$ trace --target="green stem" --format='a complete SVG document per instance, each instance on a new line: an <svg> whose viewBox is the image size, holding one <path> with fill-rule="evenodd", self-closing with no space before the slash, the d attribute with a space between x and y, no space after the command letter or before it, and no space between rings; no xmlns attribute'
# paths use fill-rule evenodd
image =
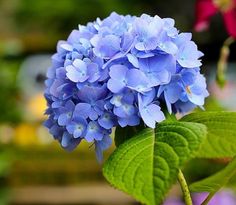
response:
<svg viewBox="0 0 236 205"><path fill-rule="evenodd" d="M179 168L178 176L178 180L182 190L185 202L186 205L191 205L193 204L192 201L189 189L187 183L183 174L181 170Z"/></svg>
<svg viewBox="0 0 236 205"><path fill-rule="evenodd" d="M232 37L228 37L224 42L220 52L220 57L217 64L217 74L216 78L217 82L220 87L224 87L226 80L225 74L227 69L227 65L228 59L230 53L230 49L229 48L232 43L234 43L234 39Z"/></svg>
<svg viewBox="0 0 236 205"><path fill-rule="evenodd" d="M207 205L212 198L214 196L215 192L211 192L213 193L210 193L207 197L201 204L202 205Z"/></svg>
<svg viewBox="0 0 236 205"><path fill-rule="evenodd" d="M223 46L227 46L228 47L234 42L234 38L230 37L229 37L224 41Z"/></svg>

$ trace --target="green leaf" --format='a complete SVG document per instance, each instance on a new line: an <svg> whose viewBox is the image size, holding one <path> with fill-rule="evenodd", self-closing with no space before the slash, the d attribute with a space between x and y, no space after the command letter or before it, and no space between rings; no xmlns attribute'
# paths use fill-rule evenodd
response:
<svg viewBox="0 0 236 205"><path fill-rule="evenodd" d="M208 192L212 193L216 192L221 188L227 184L230 180L236 173L236 158L234 158L233 161L228 164L225 168L213 175L209 177L194 183L190 185L190 190L194 192Z"/></svg>
<svg viewBox="0 0 236 205"><path fill-rule="evenodd" d="M181 121L185 121L201 123L206 125L208 133L206 140L203 144L196 157L207 158L233 157L236 155L236 112L197 112L188 115L182 118Z"/></svg>
<svg viewBox="0 0 236 205"><path fill-rule="evenodd" d="M117 148L120 144L121 144L127 140L131 138L141 131L142 130L144 129L144 125L139 125L141 126L130 127L132 126L127 126L123 128L121 127L116 127L115 132L115 144Z"/></svg>
<svg viewBox="0 0 236 205"><path fill-rule="evenodd" d="M178 170L183 164L187 160L195 154L206 135L206 128L203 124L196 123L172 121L166 121L157 126L156 130L154 130L147 128L135 136L126 141L117 148L104 165L103 172L106 179L115 187L129 194L139 201L145 204L152 205L161 204L166 194L176 180L177 178Z"/></svg>

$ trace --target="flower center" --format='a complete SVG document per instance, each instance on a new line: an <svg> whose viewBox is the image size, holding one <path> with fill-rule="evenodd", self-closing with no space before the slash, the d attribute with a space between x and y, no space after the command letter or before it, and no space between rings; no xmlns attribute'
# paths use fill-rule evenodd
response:
<svg viewBox="0 0 236 205"><path fill-rule="evenodd" d="M192 93L189 86L186 86L186 91L188 94L192 94Z"/></svg>
<svg viewBox="0 0 236 205"><path fill-rule="evenodd" d="M78 129L76 130L80 130L80 132L83 128L83 126L79 124L79 126L78 124L76 128Z"/></svg>
<svg viewBox="0 0 236 205"><path fill-rule="evenodd" d="M94 129L95 131L97 127L96 126L96 125L91 125L90 128L90 130L94 131Z"/></svg>
<svg viewBox="0 0 236 205"><path fill-rule="evenodd" d="M67 114L68 118L71 118L72 116L72 112L68 112Z"/></svg>

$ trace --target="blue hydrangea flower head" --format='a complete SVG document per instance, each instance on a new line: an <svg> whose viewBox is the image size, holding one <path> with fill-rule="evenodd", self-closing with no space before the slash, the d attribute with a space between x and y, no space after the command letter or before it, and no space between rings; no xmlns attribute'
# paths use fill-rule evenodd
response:
<svg viewBox="0 0 236 205"><path fill-rule="evenodd" d="M45 95L48 105L47 111L48 119L45 124L51 134L61 143L62 147L68 150L74 150L83 139L94 144L98 159L101 160L103 151L109 147L111 143L110 135L114 127L136 126L143 122L147 127L155 128L157 124L165 119L163 111L167 106L169 113L187 113L197 106L203 107L205 99L208 95L204 76L200 72L201 61L199 58L203 55L191 39L191 33L180 33L174 26L174 20L170 18L161 18L157 16L152 17L146 14L141 15L140 17L119 15L113 12L110 16L102 20L98 18L95 22L89 23L85 26L79 25L78 29L73 30L66 41L58 41L57 51L52 57L52 65L48 70L46 83Z"/></svg>

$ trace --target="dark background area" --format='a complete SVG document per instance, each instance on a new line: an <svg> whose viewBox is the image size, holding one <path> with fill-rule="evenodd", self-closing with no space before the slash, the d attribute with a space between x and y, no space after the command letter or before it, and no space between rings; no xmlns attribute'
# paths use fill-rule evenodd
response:
<svg viewBox="0 0 236 205"><path fill-rule="evenodd" d="M19 40L21 48L18 48L24 55L41 52L54 52L56 43L58 39L65 39L73 28L77 28L78 24L85 24L90 21L94 21L98 17L103 18L107 16L113 11L115 11L120 14L141 15L143 12L151 15L158 15L162 17L170 17L175 19L177 28L183 32L191 32L193 27L195 10L194 12L194 0L184 0L180 1L172 0L161 1L155 0L147 0L143 1L139 0L81 0L40 0L36 1L26 0L0 0L0 36L1 42L13 40ZM193 32L193 38L198 44L200 48L205 54L205 58L209 61L214 61L218 56L220 46L227 36L220 13L212 18L212 22L209 31L198 33ZM236 50L235 46L233 46L232 50ZM13 53L16 52L17 48Z"/></svg>

